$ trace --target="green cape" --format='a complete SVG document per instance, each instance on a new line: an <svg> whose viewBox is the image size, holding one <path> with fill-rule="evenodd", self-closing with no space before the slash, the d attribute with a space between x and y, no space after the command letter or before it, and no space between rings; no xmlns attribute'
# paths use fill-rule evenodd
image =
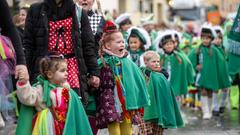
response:
<svg viewBox="0 0 240 135"><path fill-rule="evenodd" d="M219 74L218 75L219 85L220 88L227 88L231 86L230 78L229 73L228 66L227 64L225 51L223 47L217 47L216 45L217 50L218 50L220 55L218 56L221 57L219 61L217 61L219 66L218 67L218 73L221 73ZM227 79L226 77L228 77L228 81Z"/></svg>
<svg viewBox="0 0 240 135"><path fill-rule="evenodd" d="M217 49L214 45L210 45L212 46L210 47L206 47L202 45L200 47L200 53L202 53L203 57L203 61L202 68L200 72L200 77L198 82L199 86L205 88L213 90L216 90L228 87L229 85L229 78L227 72L228 71L222 71L225 67L222 70L222 67L220 66L225 66L227 65L222 65L225 60L225 59ZM197 54L197 49L199 48L196 48L192 50L189 55L189 59L191 60L193 67L196 67L197 65L197 56L198 58L200 54ZM211 47L212 54L212 55L209 54L210 50Z"/></svg>
<svg viewBox="0 0 240 135"><path fill-rule="evenodd" d="M228 50L229 52L240 56L240 20L239 22L240 18L240 4L238 8L237 14L234 20L233 25L231 28L229 35L228 33L228 38L229 48Z"/></svg>
<svg viewBox="0 0 240 135"><path fill-rule="evenodd" d="M122 71L122 78L121 80L123 89L125 93L125 95L126 109L129 110L138 109L142 107L148 106L150 103L149 96L147 92L147 89L145 79L141 72L141 71L137 66L137 65L132 62L132 61L125 57L123 58L119 58L115 56L104 55L104 59L107 65L109 65L112 70L114 71L115 65L120 62L121 63ZM102 63L101 59L99 59L98 62L101 68L103 66Z"/></svg>
<svg viewBox="0 0 240 135"><path fill-rule="evenodd" d="M150 74L150 78L148 84L148 91L150 96L151 104L149 107L145 107L144 110L144 120L149 121L155 122L159 125L160 125L164 128L174 128L183 127L184 125L176 100L171 87L169 83L165 77L160 73L159 73L152 71Z"/></svg>
<svg viewBox="0 0 240 135"><path fill-rule="evenodd" d="M166 70L168 67L168 62L172 63L171 64L170 82L171 85L173 89L174 94L177 96L184 95L182 94L187 94L188 90L188 85L194 83L194 70L192 65L190 61L185 54L182 53L184 52L179 52L175 51L174 54L169 55L165 55L162 57L160 58L164 60L164 64L163 66ZM178 58L177 60L176 55L181 59L181 63L179 63Z"/></svg>
<svg viewBox="0 0 240 135"><path fill-rule="evenodd" d="M63 133L63 135L84 135L84 134L88 135L92 135L92 131L88 120L82 104L77 94L72 90L69 91L70 97L68 109L67 116ZM32 120L34 116L37 112L35 109L35 107L27 106L22 104L21 106L20 115L18 121L16 132L16 135L31 135L32 133ZM55 85L50 85L52 86L48 86L48 87L51 87ZM44 86L42 87L46 88L47 86ZM42 80L45 81L47 80Z"/></svg>

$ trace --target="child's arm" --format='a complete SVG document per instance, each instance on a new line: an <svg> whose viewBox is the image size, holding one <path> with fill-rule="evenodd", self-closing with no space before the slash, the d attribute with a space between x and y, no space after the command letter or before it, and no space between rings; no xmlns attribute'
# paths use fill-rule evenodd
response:
<svg viewBox="0 0 240 135"><path fill-rule="evenodd" d="M43 91L41 86L40 85L35 87L32 87L29 82L29 78L24 78L25 74L26 76L26 71L22 70L19 70L19 77L16 86L17 86L17 90L16 92L19 99L21 103L22 103L26 105L32 106L36 106L37 104L39 105L41 105L37 103L40 103L40 100L42 96L42 91Z"/></svg>
<svg viewBox="0 0 240 135"><path fill-rule="evenodd" d="M17 90L16 92L19 99L21 103L25 104L26 105L33 106L40 105L42 97L42 93L43 91L41 86L39 85L35 86L37 87L32 87L29 82L29 81L25 83L25 82L18 81L17 84Z"/></svg>

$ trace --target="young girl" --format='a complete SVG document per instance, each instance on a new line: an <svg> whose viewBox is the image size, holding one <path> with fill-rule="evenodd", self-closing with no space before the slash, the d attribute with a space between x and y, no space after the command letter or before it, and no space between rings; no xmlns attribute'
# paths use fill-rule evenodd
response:
<svg viewBox="0 0 240 135"><path fill-rule="evenodd" d="M17 95L20 101L23 105L21 109L16 135L27 135L31 134L36 135L49 135L47 134L56 135L73 135L86 134L91 135L92 133L89 123L81 102L78 96L69 86L67 82L67 63L63 56L61 55L52 54L52 55L47 56L40 61L40 69L41 75L38 76L37 80L38 82L32 86L30 84L28 80L21 79L25 72L20 72L20 80L17 83Z"/></svg>
<svg viewBox="0 0 240 135"><path fill-rule="evenodd" d="M184 125L175 97L171 88L170 84L165 77L161 72L160 62L160 58L158 54L156 52L152 51L148 51L144 53L144 62L147 68L143 69L145 75L147 79L148 92L150 97L151 105L147 107L144 108L144 115L143 119L145 120L145 130L139 131L141 132L140 134L148 135L149 134L158 135L162 135L163 133L163 129L168 128L174 128L183 127ZM143 132L146 131L148 132Z"/></svg>
<svg viewBox="0 0 240 135"><path fill-rule="evenodd" d="M220 105L219 107L218 105L218 97L217 93L213 93L213 115L218 117L219 113L224 113L226 99L228 95L228 87L230 87L230 81L223 82L226 81L224 77L227 76L229 74L227 65L225 49L222 43L223 43L223 29L219 26L214 26L214 29L217 35L214 41L214 44L219 51L221 55L219 56L222 56L224 60L223 61L219 61L217 62L221 63L219 68L219 72L224 72L224 73L225 76L220 76L217 78L220 80L222 80L221 84L224 84L224 87L221 92L222 99Z"/></svg>
<svg viewBox="0 0 240 135"><path fill-rule="evenodd" d="M214 39L215 33L211 25L205 24L204 24L201 29L201 35L202 43L199 47L194 49L190 52L189 57L193 65L197 71L196 80L196 85L201 91L201 101L202 105L203 119L210 119L212 115L211 110L212 100L211 98L214 91L216 94L219 89L228 87L229 80L228 76L223 73L226 71L220 71L219 69L221 62L219 61L225 61L225 60L221 55L220 53L215 46L211 45L212 40ZM218 102L214 102L214 106L218 106Z"/></svg>
<svg viewBox="0 0 240 135"><path fill-rule="evenodd" d="M130 60L126 57L127 55L125 48L124 41L122 34L118 31L117 31L116 27L112 22L108 21L104 29L104 33L101 42L101 47L100 54L101 58L99 59L100 73L101 83L96 95L97 111L96 115L97 121L97 127L101 129L107 127L110 135L132 135L132 123L136 122L137 119L138 109L150 104L144 77L142 74L140 69Z"/></svg>
<svg viewBox="0 0 240 135"><path fill-rule="evenodd" d="M120 15L116 18L115 23L119 26L119 30L122 34L125 41L126 48L128 46L127 43L128 43L127 40L128 36L128 32L127 32L130 27L132 26L132 22L130 18L130 14L128 13L124 13Z"/></svg>
<svg viewBox="0 0 240 135"><path fill-rule="evenodd" d="M144 64L143 59L143 54L151 45L150 37L149 36L147 32L143 29L137 27L133 27L127 32L129 33L128 42L128 50L130 54L129 57L134 63L140 67L141 66Z"/></svg>
<svg viewBox="0 0 240 135"><path fill-rule="evenodd" d="M163 56L161 58L161 66L163 66L167 71L169 75L169 77L168 79L173 89L174 94L180 99L181 96L187 94L188 89L188 85L194 82L194 71L189 59L184 54L174 50L176 46L175 47L174 35L172 31L168 30L159 34L156 42L157 44L157 48L162 48L164 52Z"/></svg>

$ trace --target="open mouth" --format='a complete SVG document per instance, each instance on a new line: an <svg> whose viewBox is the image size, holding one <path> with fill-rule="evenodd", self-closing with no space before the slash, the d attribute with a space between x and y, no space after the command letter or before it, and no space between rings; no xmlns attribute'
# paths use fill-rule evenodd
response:
<svg viewBox="0 0 240 135"><path fill-rule="evenodd" d="M119 52L123 52L124 49L119 49Z"/></svg>
<svg viewBox="0 0 240 135"><path fill-rule="evenodd" d="M88 6L88 4L86 3L82 3L82 6Z"/></svg>

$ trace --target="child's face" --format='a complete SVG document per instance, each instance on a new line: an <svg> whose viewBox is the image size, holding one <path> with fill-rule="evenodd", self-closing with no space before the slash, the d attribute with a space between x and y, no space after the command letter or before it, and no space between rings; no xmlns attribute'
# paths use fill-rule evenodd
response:
<svg viewBox="0 0 240 135"><path fill-rule="evenodd" d="M175 45L174 41L167 41L163 46L164 51L168 53L174 52L173 51L175 47Z"/></svg>
<svg viewBox="0 0 240 135"><path fill-rule="evenodd" d="M201 37L202 41L202 44L205 46L210 46L211 44L211 38L207 36L203 36Z"/></svg>
<svg viewBox="0 0 240 135"><path fill-rule="evenodd" d="M140 48L141 44L141 42L138 37L130 37L129 40L129 49L132 51L136 51Z"/></svg>
<svg viewBox="0 0 240 135"><path fill-rule="evenodd" d="M219 46L222 44L222 38L218 37L216 37L214 41L215 44Z"/></svg>
<svg viewBox="0 0 240 135"><path fill-rule="evenodd" d="M125 52L122 51L126 48L125 47L124 39L121 33L119 32L116 33L115 34L114 32L112 36L113 40L106 44L108 50L115 54L120 55Z"/></svg>
<svg viewBox="0 0 240 135"><path fill-rule="evenodd" d="M87 10L87 11L91 10L94 2L94 0L77 0L77 1L79 4L80 5L84 8L83 9Z"/></svg>
<svg viewBox="0 0 240 135"><path fill-rule="evenodd" d="M121 31L126 32L132 25L129 23L125 24L121 26Z"/></svg>
<svg viewBox="0 0 240 135"><path fill-rule="evenodd" d="M150 60L146 61L145 62L146 67L154 71L155 71L159 72L160 70L160 58L158 57L152 57Z"/></svg>
<svg viewBox="0 0 240 135"><path fill-rule="evenodd" d="M67 62L61 62L60 64L59 62L58 69L55 73L50 73L48 77L50 82L57 85L60 85L67 81L67 75L68 77L67 68Z"/></svg>

